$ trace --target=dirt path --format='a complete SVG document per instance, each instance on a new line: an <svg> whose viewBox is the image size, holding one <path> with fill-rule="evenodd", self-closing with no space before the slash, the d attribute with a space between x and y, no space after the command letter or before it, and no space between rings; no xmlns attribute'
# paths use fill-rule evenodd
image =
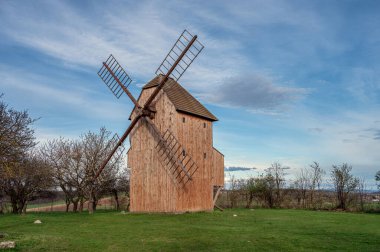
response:
<svg viewBox="0 0 380 252"><path fill-rule="evenodd" d="M66 205L64 204L59 204L57 205L48 206L36 207L27 209L27 212L41 212L60 211L65 211L66 209ZM114 203L113 199L110 197L106 198L104 198L100 199L98 203L97 208L103 209L104 208L110 209L114 207L115 204ZM88 202L87 200L84 204L84 209L88 209ZM69 210L70 212L71 210L72 212L73 206L71 203Z"/></svg>

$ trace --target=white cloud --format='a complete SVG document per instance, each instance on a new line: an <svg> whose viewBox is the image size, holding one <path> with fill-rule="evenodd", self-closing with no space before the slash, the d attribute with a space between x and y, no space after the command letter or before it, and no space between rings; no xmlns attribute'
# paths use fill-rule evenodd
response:
<svg viewBox="0 0 380 252"><path fill-rule="evenodd" d="M40 106L52 109L60 109L61 112L63 108L68 112L76 113L88 118L96 118L104 120L121 120L123 117L126 118L125 111L114 99L105 100L101 100L97 97L93 96L93 90L87 89L80 86L77 88L78 83L65 83L66 85L61 84L66 81L36 74L28 73L15 69L10 69L0 65L0 77L1 81L0 86L4 90L13 91L19 94L19 99L28 100L31 102L36 101L40 104Z"/></svg>
<svg viewBox="0 0 380 252"><path fill-rule="evenodd" d="M302 98L310 92L310 90L304 88L300 88L281 86L274 84L272 80L266 76L255 74L247 74L242 76L237 76L225 79L221 84L216 87L214 93L204 94L203 93L204 99L212 103L235 107L239 107L249 111L261 113L269 113L271 114L281 112L287 108L290 105Z"/></svg>

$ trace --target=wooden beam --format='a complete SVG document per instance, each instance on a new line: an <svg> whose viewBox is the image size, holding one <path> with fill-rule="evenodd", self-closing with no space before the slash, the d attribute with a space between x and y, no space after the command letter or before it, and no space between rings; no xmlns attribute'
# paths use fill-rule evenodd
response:
<svg viewBox="0 0 380 252"><path fill-rule="evenodd" d="M215 204L217 200L219 195L222 188L221 186L220 186L217 191L214 197L213 203L215 207Z"/></svg>
<svg viewBox="0 0 380 252"><path fill-rule="evenodd" d="M214 205L214 208L216 208L220 210L220 211L224 211L225 210L217 205Z"/></svg>

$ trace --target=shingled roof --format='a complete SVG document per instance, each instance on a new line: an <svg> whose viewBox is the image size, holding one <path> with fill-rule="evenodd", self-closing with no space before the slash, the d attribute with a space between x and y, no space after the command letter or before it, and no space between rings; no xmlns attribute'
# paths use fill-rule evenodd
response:
<svg viewBox="0 0 380 252"><path fill-rule="evenodd" d="M196 116L213 121L219 120L209 111L195 98L185 89L177 82L170 78L164 86L163 90L166 94L175 107L177 111L190 114ZM144 86L143 89L146 89L158 86L159 83L163 75L160 74L153 79Z"/></svg>

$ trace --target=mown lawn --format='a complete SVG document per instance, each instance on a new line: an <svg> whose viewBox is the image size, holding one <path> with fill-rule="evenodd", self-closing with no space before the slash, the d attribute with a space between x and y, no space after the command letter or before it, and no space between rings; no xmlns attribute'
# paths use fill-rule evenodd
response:
<svg viewBox="0 0 380 252"><path fill-rule="evenodd" d="M0 241L9 240L16 240L18 251L159 251L330 251L380 251L380 214L363 214L332 212L324 212L293 210L267 210L263 209L255 210L237 209L221 212L217 211L210 213L193 213L176 215L154 214L122 214L118 212L98 212L93 215L68 213L29 213L25 216L4 215L0 217L0 232L4 232L8 235ZM32 223L39 218L43 223L38 225Z"/></svg>

